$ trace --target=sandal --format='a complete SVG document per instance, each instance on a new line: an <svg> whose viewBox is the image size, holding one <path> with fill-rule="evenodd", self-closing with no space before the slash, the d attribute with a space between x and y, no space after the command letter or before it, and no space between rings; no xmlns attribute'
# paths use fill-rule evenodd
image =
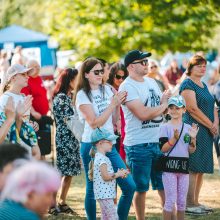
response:
<svg viewBox="0 0 220 220"><path fill-rule="evenodd" d="M48 214L56 216L60 213L60 209L59 211L58 207L52 207L48 210Z"/></svg>
<svg viewBox="0 0 220 220"><path fill-rule="evenodd" d="M200 204L198 207L199 207L203 210L207 212L214 212L214 210L210 207Z"/></svg>
<svg viewBox="0 0 220 220"><path fill-rule="evenodd" d="M186 214L195 215L205 215L209 213L207 212L206 211L199 207L187 207L185 211Z"/></svg>
<svg viewBox="0 0 220 220"><path fill-rule="evenodd" d="M58 208L59 208L61 213L72 214L74 214L74 211L66 204L58 204Z"/></svg>

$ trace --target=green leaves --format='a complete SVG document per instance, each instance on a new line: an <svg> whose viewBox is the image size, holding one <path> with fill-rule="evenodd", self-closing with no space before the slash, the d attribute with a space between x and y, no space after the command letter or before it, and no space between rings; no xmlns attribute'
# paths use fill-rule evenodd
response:
<svg viewBox="0 0 220 220"><path fill-rule="evenodd" d="M209 40L215 33L214 31L220 20L216 1L178 0L165 0L161 1L141 0L136 1L134 0L73 0L41 0L29 1L27 5L25 0L4 0L7 10L0 14L4 21L2 27L15 22L19 22L20 24L33 29L42 31L51 35L57 39L60 44L60 49L74 49L76 53L76 59L81 60L90 55L101 57L111 62L116 60L123 56L128 50L135 49L140 49L152 51L154 53L161 54L168 50L175 51L194 51L203 49L206 50L209 46Z"/></svg>

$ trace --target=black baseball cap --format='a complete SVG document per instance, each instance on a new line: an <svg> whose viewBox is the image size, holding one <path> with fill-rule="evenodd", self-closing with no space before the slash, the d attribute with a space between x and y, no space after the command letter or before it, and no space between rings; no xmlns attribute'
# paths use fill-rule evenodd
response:
<svg viewBox="0 0 220 220"><path fill-rule="evenodd" d="M138 50L134 50L130 51L125 55L124 64L127 69L127 67L128 65L132 63L132 62L136 60L140 60L146 57L150 57L151 55L151 53L149 52L142 52Z"/></svg>

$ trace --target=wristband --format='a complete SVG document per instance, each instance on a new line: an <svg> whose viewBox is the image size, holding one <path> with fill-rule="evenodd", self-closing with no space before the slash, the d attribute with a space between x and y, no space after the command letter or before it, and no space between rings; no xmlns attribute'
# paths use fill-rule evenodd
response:
<svg viewBox="0 0 220 220"><path fill-rule="evenodd" d="M170 147L174 146L174 144L171 144L168 139L168 143L167 141L168 145L170 145Z"/></svg>

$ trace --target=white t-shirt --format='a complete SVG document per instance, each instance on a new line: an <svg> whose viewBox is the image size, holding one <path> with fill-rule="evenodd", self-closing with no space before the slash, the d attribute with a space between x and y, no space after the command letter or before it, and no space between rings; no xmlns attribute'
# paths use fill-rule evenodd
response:
<svg viewBox="0 0 220 220"><path fill-rule="evenodd" d="M95 155L94 166L93 179L93 183L95 199L110 199L110 198L114 199L116 196L116 189L115 191L116 184L116 180L104 181L101 176L100 167L103 164L107 164L107 170L109 174L113 174L114 172L111 162L108 157L104 155L101 153L97 152Z"/></svg>
<svg viewBox="0 0 220 220"><path fill-rule="evenodd" d="M143 121L139 120L127 107L126 105L122 105L122 109L124 113L125 119L125 134L124 145L129 146L146 143L154 143L159 142L159 127L163 120L163 116L159 116L151 120ZM145 106L150 107L155 107L160 105L160 98L162 94L159 87L154 79L148 77L144 77L144 82L139 82L134 80L129 77L127 77L125 81L120 85L119 91L127 91L128 95L126 101L127 102L139 99Z"/></svg>
<svg viewBox="0 0 220 220"><path fill-rule="evenodd" d="M7 91L1 95L0 98L0 110L4 112L4 109L6 104L9 97L12 97L13 99L15 108L16 108L20 100L21 103L23 103L25 99L25 96L20 94L17 94L10 92ZM30 113L30 109L26 111L24 115L24 119L27 120L29 119Z"/></svg>
<svg viewBox="0 0 220 220"><path fill-rule="evenodd" d="M110 88L109 86L105 86L105 91L104 98L102 92L100 89L95 90L91 90L91 93L92 103L89 99L86 94L83 90L81 90L77 93L76 100L76 108L79 114L79 118L80 116L82 119L82 115L79 109L79 106L84 104L88 104L92 105L94 111L96 116L98 117L99 116L103 113L110 104L113 93ZM82 137L82 142L85 142L90 143L91 141L91 134L93 130L87 122L86 120L84 130ZM112 115L111 115L106 122L102 127L103 128L107 130L113 134L114 132L112 120Z"/></svg>

